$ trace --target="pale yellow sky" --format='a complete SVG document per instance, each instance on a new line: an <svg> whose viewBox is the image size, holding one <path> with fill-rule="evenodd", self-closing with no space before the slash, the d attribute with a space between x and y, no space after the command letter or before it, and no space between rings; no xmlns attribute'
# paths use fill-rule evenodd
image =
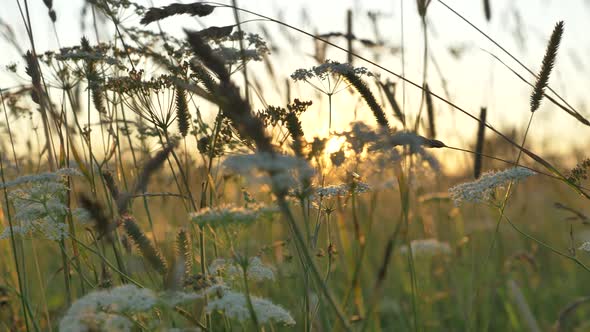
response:
<svg viewBox="0 0 590 332"><path fill-rule="evenodd" d="M539 69L546 42L556 21L565 20L565 33L550 84L584 115L590 114L586 110L589 67L588 56L590 40L586 23L590 14L590 0L491 0L492 20L488 24L483 16L482 0L445 0L448 4L492 36L534 71ZM528 107L530 88L481 49L494 53L532 82L531 77L488 41L437 2L433 0L428 10L429 34L429 51L439 64L453 101L465 109L477 115L481 106L489 106L488 121L497 128L515 127L523 130L529 116ZM368 11L379 11L381 15L379 27L382 38L393 46L399 46L401 39L400 8L404 4L405 62L405 76L421 85L423 42L421 28L414 0L370 0L360 1L326 0L322 1L240 0L239 5L283 20L311 32L345 32L346 9L354 9L354 33L362 38L375 39L372 27L367 17ZM590 137L590 128L584 126L552 105L545 103L536 115L530 135L538 143L543 139L547 141L549 150L560 151L572 145L584 146ZM300 41L295 44L286 42L279 27L271 23L263 23L270 33L278 37L276 42L282 51L272 55L278 74L287 78L295 69L313 67L313 43L308 39L293 33ZM465 146L465 140L471 141L476 131L476 123L441 103L436 103L439 138L454 145ZM58 18L56 28L60 44L66 46L78 44L83 33L95 41L93 31L83 32L80 27L82 0L53 1ZM37 49L44 50L56 48L58 44L42 1L29 1ZM355 100L345 91L334 97L333 129L344 129L354 118ZM28 48L23 27L16 4L25 0L2 0L4 9L0 14L0 19L12 26L22 42L23 50ZM327 132L327 103L317 101L304 119L304 127L319 133ZM163 21L161 26L167 31L182 37L182 27L197 29L203 27L192 18L180 17ZM200 22L206 25L224 25L234 23L231 10L221 9ZM408 86L406 90L406 113L415 115L420 99L420 91ZM397 73L402 73L401 57L397 54L385 55L378 60L380 64ZM428 70L428 81L433 91L443 94L440 77L431 61ZM16 51L2 44L4 51L0 59L0 64L23 63ZM295 83L291 96L312 99L311 90L304 83ZM370 119L370 111L362 104L358 104L357 119ZM328 53L328 59L346 61L345 53L331 49ZM265 96L272 105L285 103L280 96L270 93ZM454 58L449 51L450 47L465 49L460 58ZM112 27L108 26L99 37L103 40L112 38ZM256 33L259 23L249 23L243 28ZM138 18L131 17L123 23L131 26L138 23ZM0 86L4 89L16 82L4 79ZM367 65L370 70L386 78L391 76ZM249 67L254 72L259 72L263 67L258 64ZM157 5L172 3L167 0L152 2ZM138 1L150 7L151 1ZM396 96L401 101L401 89ZM365 65L357 60L355 66Z"/></svg>

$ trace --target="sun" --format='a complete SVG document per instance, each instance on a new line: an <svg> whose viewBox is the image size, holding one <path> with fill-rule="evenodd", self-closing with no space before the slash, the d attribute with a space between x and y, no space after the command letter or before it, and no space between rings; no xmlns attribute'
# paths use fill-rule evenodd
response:
<svg viewBox="0 0 590 332"><path fill-rule="evenodd" d="M342 136L331 136L326 143L325 152L327 154L331 154L337 152L341 149L344 144L346 140L346 138Z"/></svg>

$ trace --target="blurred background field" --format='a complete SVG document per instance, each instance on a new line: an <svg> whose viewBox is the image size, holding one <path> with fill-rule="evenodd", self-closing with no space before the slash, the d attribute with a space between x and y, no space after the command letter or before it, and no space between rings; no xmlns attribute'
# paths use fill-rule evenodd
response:
<svg viewBox="0 0 590 332"><path fill-rule="evenodd" d="M239 1L236 6L289 24L341 47L344 51L287 27L217 3L208 15L174 15L143 24L149 7L170 8L171 1L88 0L67 2L7 0L0 15L0 55L2 207L0 251L5 263L0 266L0 327L7 330L85 330L330 331L585 331L589 329L590 222L588 218L588 156L587 87L589 70L586 19L590 12L590 1L408 1ZM522 164L538 173L520 181L505 181L480 203L456 201L448 189ZM132 311L120 303L93 305L76 312L76 305L96 292L134 284L153 291L159 302L146 310ZM559 20L566 25L549 83L560 106L544 97L532 121L531 96L535 82L553 28ZM233 33L238 11L241 30L259 35L243 37L202 38L216 50L228 46L224 66L231 74L227 80L198 51L188 32L232 25ZM348 67L336 67L323 78L291 79L294 71L328 64L327 59L366 68L371 74L354 75L373 93L377 106L345 74ZM72 167L81 174L56 180L66 190L34 200L47 179L8 184L25 176ZM161 299L178 291L194 294L224 284L199 300L169 305ZM212 305L234 291L244 296L239 315ZM255 280L244 263L255 257L271 268L272 278ZM266 298L288 311L291 321L252 302L251 296ZM257 120L264 126L264 134L285 164L264 154L264 140L255 134ZM60 221L67 229L63 236L48 239L43 223ZM278 210L242 225L259 203ZM448 101L434 98L375 64L402 76ZM9 226L25 222L35 226L12 238ZM478 137L480 109L486 108L488 128ZM468 24L477 26L510 53L505 53ZM216 222L200 222L199 215L215 211ZM216 259L225 259L225 270L212 272ZM240 46L255 54L246 64ZM257 171L239 174L252 161ZM381 109L388 122L384 127L375 108ZM397 144L394 139L407 134L411 141ZM510 57L518 59L536 74L530 74ZM353 52L374 61L374 65L349 54ZM524 139L528 153L520 154L518 147ZM261 160L241 159L244 155L261 156ZM234 266L245 274L231 277ZM471 119L450 103L475 116ZM249 115L231 115L247 108ZM306 167L313 169L313 176L306 178ZM35 45L34 55L23 55ZM330 97L320 89L337 92ZM477 154L485 155L475 167ZM292 127L300 124L302 136Z"/></svg>

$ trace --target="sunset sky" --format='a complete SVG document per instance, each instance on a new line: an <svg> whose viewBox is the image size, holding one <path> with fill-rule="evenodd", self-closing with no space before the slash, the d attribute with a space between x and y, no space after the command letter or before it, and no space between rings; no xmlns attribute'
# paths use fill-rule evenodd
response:
<svg viewBox="0 0 590 332"><path fill-rule="evenodd" d="M447 4L455 9L491 36L535 72L539 70L547 40L555 23L560 20L565 21L565 32L550 85L584 115L590 115L586 109L589 66L590 39L587 22L590 15L590 1L586 0L491 0L492 18L489 24L485 19L481 0L446 0ZM528 103L531 90L507 69L482 50L491 51L532 82L532 77L483 37L439 3L433 0L427 14L429 29L429 52L434 57L447 81L452 100L476 116L481 106L489 107L488 122L498 128L514 127L523 130L529 116ZM390 46L399 47L401 39L401 0L379 1L375 0L357 1L332 0L328 1L301 0L297 1L241 0L238 5L282 20L311 32L345 32L346 9L352 9L354 13L354 33L361 38L376 39L367 12L380 12L379 29L382 37ZM29 1L37 49L41 51L78 44L82 35L87 35L93 43L96 39L92 30L82 31L80 22L83 0L53 1L58 19L56 24L59 46L42 0ZM590 128L584 126L555 106L545 102L535 116L530 136L536 144L543 143L548 150L559 151L571 145L586 146L590 135ZM285 78L298 68L309 68L315 64L311 56L314 52L313 43L306 37L292 33L299 41L294 44L288 43L277 25L267 22L262 24L274 35L280 50L271 56L280 75ZM422 79L423 38L415 1L404 0L405 58L405 76L421 85ZM436 109L440 140L460 145L472 141L477 125L473 121L438 101ZM182 37L182 28L200 29L205 26L234 24L233 15L229 9L222 9L198 22L191 18L179 17L162 20L162 29ZM334 130L343 129L354 119L354 106L358 102L346 91L334 97ZM0 20L13 28L24 50L29 48L17 5L18 0L4 0ZM304 118L304 125L314 133L327 133L327 104L316 102L313 108ZM406 113L416 114L420 100L420 90L406 86ZM0 62L3 66L14 62L24 67L23 62L15 49L1 41L3 51ZM396 73L402 74L401 56L397 53L383 55L378 62ZM444 95L439 74L431 60L428 66L428 80L432 91ZM292 98L316 98L311 89L303 83L293 83ZM2 66L0 89L5 89L17 84ZM346 54L336 50L328 50L328 59L346 61ZM270 103L284 103L283 99L269 88L266 96ZM370 119L370 111L360 103L356 119ZM112 26L106 25L99 36L102 41L113 38ZM137 2L149 7L168 4L172 1L141 1ZM373 73L397 80L357 60L354 65L368 67ZM260 21L243 26L246 31L258 32ZM129 26L138 24L139 18L131 16L122 23ZM454 58L448 48L463 49L460 58ZM259 63L249 67L254 71L263 67ZM400 101L402 94L400 89L396 95ZM242 19L253 18L243 14Z"/></svg>

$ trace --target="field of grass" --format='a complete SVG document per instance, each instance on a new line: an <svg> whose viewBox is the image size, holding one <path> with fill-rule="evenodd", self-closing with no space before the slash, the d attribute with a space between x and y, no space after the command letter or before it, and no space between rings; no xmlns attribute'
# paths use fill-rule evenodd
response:
<svg viewBox="0 0 590 332"><path fill-rule="evenodd" d="M514 60L513 79L530 84L527 126L519 129L517 123L490 124L487 106L474 111L457 104L426 69L437 67L435 50L429 50L428 12L435 2L460 20L460 8L451 8L442 1L405 1L423 25L423 77L415 82L378 60L380 52L394 51L403 64L404 44L394 47L378 40L361 39L352 34L352 11L348 12L348 31L318 34L242 8L236 0L226 3L200 2L151 7L140 1L87 0L96 32L102 24L114 28L111 41L81 36L79 44L48 51L38 49L32 31L28 0L16 0L28 38L17 42L25 49L21 63L3 64L20 85L1 89L0 198L0 330L17 331L590 331L590 220L585 209L590 198L587 177L590 159L573 149L557 154L541 152L543 137L529 137L539 112L552 111L576 124L590 125L589 121L550 85L564 30L563 21L546 28L546 51L528 68L507 50L501 54ZM313 65L280 62L281 51L271 43L278 35L313 41ZM182 17L210 18L223 12L234 19L214 26L189 27L180 35L168 34L167 23ZM461 144L446 138L449 116L435 110L439 106L472 121L477 135L463 134ZM42 0L53 24L58 19L51 0ZM482 14L490 21L494 1L482 1ZM264 34L249 33L250 22L261 22ZM277 66L292 66L290 78L277 74ZM492 41L502 53L502 41L479 32L481 38ZM342 63L326 57L326 49L339 52ZM342 116L354 114L355 121L342 127ZM10 42L10 27L2 25L4 42ZM478 31L468 18L464 18L466 31ZM126 23L131 16L138 24Z"/></svg>

